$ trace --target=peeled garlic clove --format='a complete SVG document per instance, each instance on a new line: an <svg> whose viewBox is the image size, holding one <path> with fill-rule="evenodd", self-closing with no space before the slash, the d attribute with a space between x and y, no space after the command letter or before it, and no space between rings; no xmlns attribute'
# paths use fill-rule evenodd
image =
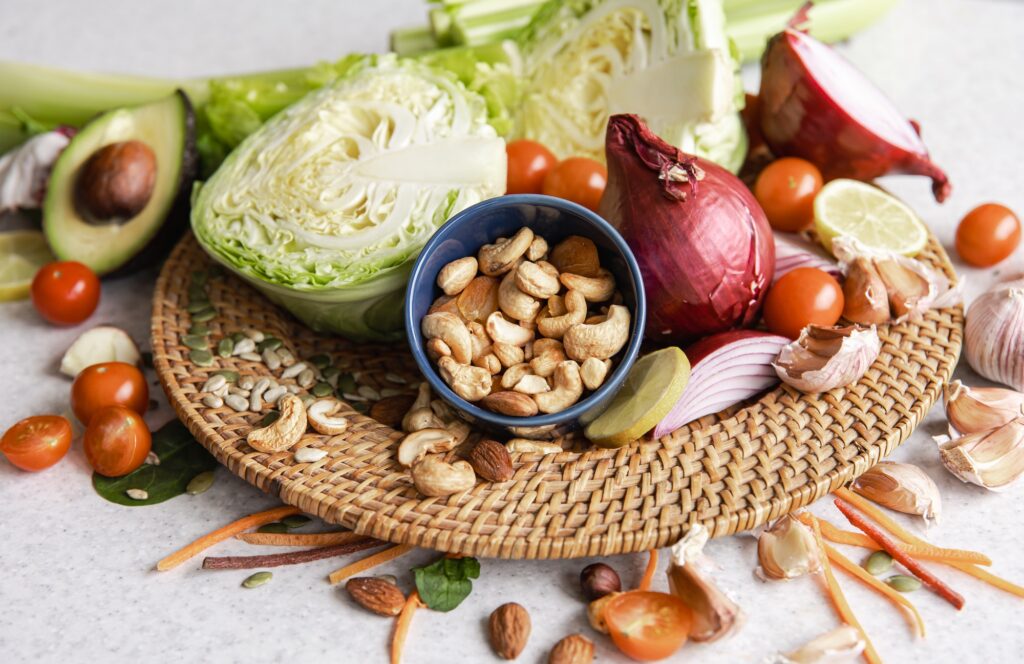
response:
<svg viewBox="0 0 1024 664"><path fill-rule="evenodd" d="M969 434L956 439L939 441L940 458L947 469L963 481L996 491L1004 489L1024 474L1024 417L1015 419L992 431Z"/></svg>
<svg viewBox="0 0 1024 664"><path fill-rule="evenodd" d="M884 283L869 260L864 258L856 258L848 267L843 285L844 301L843 318L851 322L866 325L886 323L890 318L890 312L887 291Z"/></svg>
<svg viewBox="0 0 1024 664"><path fill-rule="evenodd" d="M758 539L758 556L762 571L765 576L772 579L791 579L819 571L821 567L819 552L813 533L807 526L791 515L786 515L778 520L762 533Z"/></svg>
<svg viewBox="0 0 1024 664"><path fill-rule="evenodd" d="M957 380L944 386L944 398L946 415L949 422L958 433L963 434L983 432L999 427L1013 419L1024 414L1024 393L1003 388L969 387Z"/></svg>
<svg viewBox="0 0 1024 664"><path fill-rule="evenodd" d="M856 661L864 651L866 644L861 633L854 627L847 625L843 625L814 639L798 649L770 660L771 664L843 664Z"/></svg>
<svg viewBox="0 0 1024 664"><path fill-rule="evenodd" d="M970 365L976 372L989 379L1009 386L1019 391L1024 391L1024 275L1019 274L997 284L974 300L967 313L965 331L965 355Z"/></svg>
<svg viewBox="0 0 1024 664"><path fill-rule="evenodd" d="M781 380L804 392L817 393L854 383L863 376L880 353L881 343L874 326L866 329L853 326L828 328L811 325L805 328L798 339L782 348L773 366Z"/></svg>
<svg viewBox="0 0 1024 664"><path fill-rule="evenodd" d="M930 291L929 281L924 277L908 267L892 259L880 259L875 261L874 266L886 288L890 306L893 317L897 318L925 310L927 306L922 307L921 303L928 298Z"/></svg>
<svg viewBox="0 0 1024 664"><path fill-rule="evenodd" d="M707 529L699 524L693 527L682 540L672 547L672 560L668 570L670 592L683 601L693 611L690 638L697 642L712 642L732 635L740 629L744 621L744 615L740 608L714 584L713 580L699 568L697 561L708 538Z"/></svg>
<svg viewBox="0 0 1024 664"><path fill-rule="evenodd" d="M882 461L863 474L853 483L852 488L855 492L879 504L899 512L923 516L926 520L931 518L938 519L941 511L941 498L937 487L933 480L918 467L910 464L887 461Z"/></svg>

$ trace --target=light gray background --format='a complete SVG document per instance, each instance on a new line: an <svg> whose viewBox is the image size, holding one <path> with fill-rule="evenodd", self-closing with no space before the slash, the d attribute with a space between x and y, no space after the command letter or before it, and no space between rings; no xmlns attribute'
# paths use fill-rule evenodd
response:
<svg viewBox="0 0 1024 664"><path fill-rule="evenodd" d="M24 474L0 460L0 661L41 662L384 662L392 623L354 607L343 591L330 588L323 579L339 560L276 569L273 582L255 591L238 588L246 572L202 572L197 560L167 574L151 571L157 559L206 531L275 502L221 469L215 487L199 498L182 497L152 508L128 509L105 502L93 493L79 444L61 464L43 474ZM948 247L961 214L982 201L996 200L1024 213L1022 182L1024 34L1024 2L909 0L841 49L922 126L929 146L954 183L954 195L945 206L935 205L923 178L891 178L884 183L916 208ZM187 76L304 65L359 50L384 50L389 28L423 22L425 4L414 0L359 2L331 0L179 0L175 2L1 0L0 5L0 58L88 69L168 76ZM485 618L500 602L519 601L532 612L534 631L521 662L542 663L550 646L568 632L588 630L575 576L588 561L510 562L486 560L472 596L452 614L419 613L410 633L405 663L496 662L485 642ZM1024 650L1020 601L944 568L941 575L968 598L961 615L925 590L913 596L929 625L928 639L915 643L898 611L841 576L853 606L887 662L1011 662ZM812 579L765 585L754 578L755 541L747 536L712 542L708 551L720 567L719 577L749 615L745 629L732 640L708 646L687 646L673 661L754 663L776 649L790 649L838 622ZM1023 515L1020 487L999 495L961 484L942 469L929 436L943 430L938 408L894 457L920 464L941 484L945 505L943 523L928 535L940 544L984 549L995 561L994 571L1024 583L1024 562L1019 545ZM59 356L80 330L51 328L41 322L26 303L0 305L0 427L32 414L66 410L69 381L55 371ZM147 345L149 301L155 273L104 284L102 304L88 324L117 323ZM1020 252L991 272L962 269L971 294L1022 264ZM610 559L627 584L634 584L642 571L644 556ZM430 552L419 552L378 571L396 573L408 588L410 565L432 559ZM598 661L624 662L608 641L598 637ZM253 552L246 544L229 542L216 548L218 554ZM171 416L165 403L149 418L154 425ZM757 73L746 72L750 87Z"/></svg>

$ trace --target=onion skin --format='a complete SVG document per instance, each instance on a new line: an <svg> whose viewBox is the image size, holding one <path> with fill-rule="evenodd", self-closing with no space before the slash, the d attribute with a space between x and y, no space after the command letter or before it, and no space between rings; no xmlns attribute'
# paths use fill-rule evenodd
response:
<svg viewBox="0 0 1024 664"><path fill-rule="evenodd" d="M715 164L684 153L654 135L636 115L612 115L608 124L606 148L609 181L598 212L619 230L635 254L643 279L648 302L646 337L662 343L684 343L712 334L754 323L775 269L775 249L771 231L764 213L748 188L735 176Z"/></svg>
<svg viewBox="0 0 1024 664"><path fill-rule="evenodd" d="M812 162L820 169L825 180L848 178L869 181L886 174L913 174L931 177L934 197L941 203L951 192L951 185L945 173L931 160L916 123L906 120L878 90L873 101L878 104L876 110L889 117L875 124L876 129L869 126L870 118L856 118L844 104L843 94L849 92L833 82L826 88L810 69L809 62L827 65L831 61L836 72L852 67L837 53L803 32L790 28L776 35L770 40L762 58L761 85L759 95L760 125L764 138L773 152L781 156L797 156ZM888 124L896 126L905 122L907 129L901 137L905 145L895 143L895 132L887 138L876 131L879 126Z"/></svg>

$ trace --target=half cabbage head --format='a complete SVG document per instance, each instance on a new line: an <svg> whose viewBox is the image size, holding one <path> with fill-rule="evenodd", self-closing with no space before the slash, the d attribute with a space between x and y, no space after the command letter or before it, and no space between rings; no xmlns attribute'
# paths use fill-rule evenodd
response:
<svg viewBox="0 0 1024 664"><path fill-rule="evenodd" d="M199 186L193 197L192 228L205 251L315 329L336 332L352 338L379 340L400 337L403 290L414 259L429 237L452 215L477 202L504 193L506 178L505 144L488 122L484 99L464 87L452 74L419 63L372 55L335 82L312 93L279 113L242 142L207 182Z"/></svg>

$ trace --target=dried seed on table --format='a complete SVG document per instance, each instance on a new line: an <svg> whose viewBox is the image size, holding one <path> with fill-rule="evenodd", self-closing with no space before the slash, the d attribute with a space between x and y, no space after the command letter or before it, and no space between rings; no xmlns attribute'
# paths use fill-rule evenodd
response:
<svg viewBox="0 0 1024 664"><path fill-rule="evenodd" d="M330 366L331 362L330 356L326 354L318 354L309 358L308 362L318 369L322 370Z"/></svg>
<svg viewBox="0 0 1024 664"><path fill-rule="evenodd" d="M206 322L211 320L216 317L217 311L211 307L192 314L192 321L199 322Z"/></svg>
<svg viewBox="0 0 1024 664"><path fill-rule="evenodd" d="M308 406L316 400L316 397L307 393L299 395L299 397L303 405L308 408Z"/></svg>
<svg viewBox="0 0 1024 664"><path fill-rule="evenodd" d="M283 522L273 522L259 527L256 532L261 533L265 533L280 534L288 532L288 528Z"/></svg>
<svg viewBox="0 0 1024 664"><path fill-rule="evenodd" d="M263 407L263 395L270 386L270 380L267 378L261 378L254 386L250 394L249 405L249 409L255 412L259 412Z"/></svg>
<svg viewBox="0 0 1024 664"><path fill-rule="evenodd" d="M341 371L335 367L331 366L322 371L322 379L326 382L333 388L337 388Z"/></svg>
<svg viewBox="0 0 1024 664"><path fill-rule="evenodd" d="M253 362L262 362L262 357L258 354L254 352L249 353L245 353L236 356L241 359Z"/></svg>
<svg viewBox="0 0 1024 664"><path fill-rule="evenodd" d="M211 305L208 299L190 298L190 302L186 309L189 313L197 313L205 310L211 308Z"/></svg>
<svg viewBox="0 0 1024 664"><path fill-rule="evenodd" d="M209 351L203 350L191 350L189 355L191 362L199 366L212 366L214 363L214 357Z"/></svg>
<svg viewBox="0 0 1024 664"><path fill-rule="evenodd" d="M196 350L205 350L209 348L209 342L207 337L198 335L183 335L181 339L182 344L191 349Z"/></svg>
<svg viewBox="0 0 1024 664"><path fill-rule="evenodd" d="M368 400L366 398L358 394L345 392L346 393L342 393L342 398L347 401L355 403L358 402L365 402Z"/></svg>
<svg viewBox="0 0 1024 664"><path fill-rule="evenodd" d="M294 458L297 463L314 463L326 457L327 453L325 450L308 447L302 447L294 453Z"/></svg>
<svg viewBox="0 0 1024 664"><path fill-rule="evenodd" d="M243 330L243 334L248 338L252 340L256 343L262 342L265 338L265 334L261 331L251 328L247 328L249 329Z"/></svg>
<svg viewBox="0 0 1024 664"><path fill-rule="evenodd" d="M189 328L188 333L194 335L208 335L211 331L210 327L203 323L193 323Z"/></svg>
<svg viewBox="0 0 1024 664"><path fill-rule="evenodd" d="M288 529L298 529L308 524L313 520L309 517L302 514L294 514L281 519L281 521Z"/></svg>
<svg viewBox="0 0 1024 664"><path fill-rule="evenodd" d="M292 353L286 348L281 348L277 349L277 351L281 360L282 366L289 367L295 364L296 359Z"/></svg>
<svg viewBox="0 0 1024 664"><path fill-rule="evenodd" d="M259 422L259 427L264 427L268 426L276 421L280 416L280 411L275 410L271 410L263 416Z"/></svg>
<svg viewBox="0 0 1024 664"><path fill-rule="evenodd" d="M202 403L206 406L210 408L218 408L223 407L224 401L221 397L214 394L209 394L202 399Z"/></svg>
<svg viewBox="0 0 1024 664"><path fill-rule="evenodd" d="M189 482L186 487L186 493L190 495L198 495L203 493L209 489L214 482L215 474L213 471L204 471L194 476Z"/></svg>
<svg viewBox="0 0 1024 664"><path fill-rule="evenodd" d="M288 390L286 386L278 386L267 390L264 394L263 397L267 404L275 405L284 395L288 393Z"/></svg>
<svg viewBox="0 0 1024 664"><path fill-rule="evenodd" d="M385 379L391 382L398 384L407 384L408 381L400 375L393 373L388 373L385 375Z"/></svg>
<svg viewBox="0 0 1024 664"><path fill-rule="evenodd" d="M231 394L224 399L225 403L235 411L240 412L248 410L249 403L246 398L235 394Z"/></svg>
<svg viewBox="0 0 1024 664"><path fill-rule="evenodd" d="M214 392L220 389L227 384L227 379L222 375L217 375L215 374L205 382L200 392Z"/></svg>
<svg viewBox="0 0 1024 664"><path fill-rule="evenodd" d="M299 386L305 389L312 387L316 381L315 375L312 369L305 369L297 376L296 381Z"/></svg>
<svg viewBox="0 0 1024 664"><path fill-rule="evenodd" d="M282 340L273 336L269 336L257 342L257 346L260 351L267 350L278 350L282 345Z"/></svg>
<svg viewBox="0 0 1024 664"><path fill-rule="evenodd" d="M358 390L358 385L354 377L351 373L344 373L339 378L337 388L340 391L344 393L354 393Z"/></svg>
<svg viewBox="0 0 1024 664"><path fill-rule="evenodd" d="M244 580L241 585L245 588L249 589L258 587L264 585L272 579L272 573L267 571L261 571L251 575Z"/></svg>
<svg viewBox="0 0 1024 664"><path fill-rule="evenodd" d="M405 391L400 389L392 388L384 388L380 390L380 398L389 398L399 396L405 393Z"/></svg>
<svg viewBox="0 0 1024 664"><path fill-rule="evenodd" d="M218 343L217 350L218 354L222 357L229 357L233 354L235 347L234 341L230 338L224 338Z"/></svg>
<svg viewBox="0 0 1024 664"><path fill-rule="evenodd" d="M269 349L262 350L261 356L264 363L271 371L275 371L281 367L281 359L276 351Z"/></svg>
<svg viewBox="0 0 1024 664"><path fill-rule="evenodd" d="M313 386L312 391L313 395L320 398L330 396L333 392L333 387L328 383L324 382L320 382Z"/></svg>
<svg viewBox="0 0 1024 664"><path fill-rule="evenodd" d="M238 382L240 377L237 371L229 370L219 370L213 373L214 376L223 376L227 382L233 383Z"/></svg>
<svg viewBox="0 0 1024 664"><path fill-rule="evenodd" d="M234 355L242 355L248 353L254 353L256 350L256 344L250 339L243 337L240 341L236 341L234 347Z"/></svg>
<svg viewBox="0 0 1024 664"><path fill-rule="evenodd" d="M229 386L229 394L241 396L247 398L250 396L250 390L243 388L237 385Z"/></svg>
<svg viewBox="0 0 1024 664"><path fill-rule="evenodd" d="M251 389L255 385L256 381L255 377L250 375L246 375L241 377L238 381L238 387L245 389Z"/></svg>
<svg viewBox="0 0 1024 664"><path fill-rule="evenodd" d="M281 379L288 379L296 377L308 368L305 362L298 362L287 367L281 374Z"/></svg>
<svg viewBox="0 0 1024 664"><path fill-rule="evenodd" d="M885 579L885 583L898 592L905 593L916 591L922 587L922 582L914 577L903 575L895 575Z"/></svg>
<svg viewBox="0 0 1024 664"><path fill-rule="evenodd" d="M243 333L239 332L235 332L230 335L232 341L237 344L247 338Z"/></svg>
<svg viewBox="0 0 1024 664"><path fill-rule="evenodd" d="M144 490L135 488L131 488L126 490L126 495L130 498L134 500L140 501L148 499L148 493Z"/></svg>
<svg viewBox="0 0 1024 664"><path fill-rule="evenodd" d="M373 387L366 385L362 385L357 389L357 393L368 400L375 401L380 400L381 394Z"/></svg>
<svg viewBox="0 0 1024 664"><path fill-rule="evenodd" d="M885 551L876 551L868 557L864 564L864 569L871 574L876 576L885 572L892 568L894 561L890 554Z"/></svg>
<svg viewBox="0 0 1024 664"><path fill-rule="evenodd" d="M205 288L199 285L191 284L187 290L189 302L204 301L209 301L209 296Z"/></svg>
<svg viewBox="0 0 1024 664"><path fill-rule="evenodd" d="M287 386L288 392L292 394L298 394L303 390L296 385L292 384Z"/></svg>

